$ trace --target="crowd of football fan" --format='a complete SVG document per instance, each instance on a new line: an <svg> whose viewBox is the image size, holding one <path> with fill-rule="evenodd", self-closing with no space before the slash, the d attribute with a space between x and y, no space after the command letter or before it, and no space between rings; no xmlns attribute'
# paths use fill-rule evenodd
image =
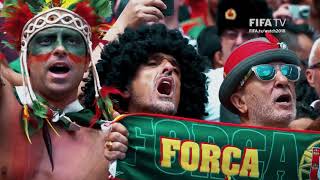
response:
<svg viewBox="0 0 320 180"><path fill-rule="evenodd" d="M261 126L307 130L320 130L320 1L314 0L248 0L244 1L230 0L174 0L170 1L152 0L112 0L102 6L101 0L77 0L61 5L62 1L47 1L41 2L0 0L1 15L0 48L0 108L1 150L2 172L0 176L8 179L17 178L35 179L72 177L82 179L90 175L91 179L105 179L105 164L109 161L125 158L128 142L128 131L120 122L108 126L112 130L106 134L99 133L97 129L107 120L117 118L120 114L135 113L154 113L200 119L211 121ZM10 163L14 156L26 160L18 163ZM72 173L80 166L83 170L77 174ZM54 136L49 128L63 137ZM19 144L19 151L12 148ZM76 149L78 156L73 155ZM106 13L108 7L111 12ZM67 155L70 159L64 160Z"/></svg>

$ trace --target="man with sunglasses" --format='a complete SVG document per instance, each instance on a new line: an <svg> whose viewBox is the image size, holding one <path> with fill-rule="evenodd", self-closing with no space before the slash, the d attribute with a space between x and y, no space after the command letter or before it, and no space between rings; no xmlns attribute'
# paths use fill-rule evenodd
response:
<svg viewBox="0 0 320 180"><path fill-rule="evenodd" d="M257 38L244 43L233 51L227 60L224 67L224 72L225 78L220 88L219 97L222 104L230 111L239 115L241 123L251 125L279 127L288 127L288 124L296 118L296 105L295 82L299 79L300 73L299 60L295 53L287 49L285 43L279 43L277 39L270 34L266 34L266 38Z"/></svg>

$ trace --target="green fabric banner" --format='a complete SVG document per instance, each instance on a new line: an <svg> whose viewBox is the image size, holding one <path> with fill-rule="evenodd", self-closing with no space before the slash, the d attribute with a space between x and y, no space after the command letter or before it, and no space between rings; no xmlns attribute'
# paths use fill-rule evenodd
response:
<svg viewBox="0 0 320 180"><path fill-rule="evenodd" d="M196 120L158 115L153 115L142 114L138 115L129 115L119 121L128 128L129 134L129 147L126 158L122 161L117 162L116 179L139 180L171 180L181 179L185 180L198 179L266 179L264 180L283 179L291 180L298 179L309 179L313 180L318 179L318 174L320 147L320 134L313 131L296 131L284 129L255 127L222 123L217 123L200 120Z"/></svg>

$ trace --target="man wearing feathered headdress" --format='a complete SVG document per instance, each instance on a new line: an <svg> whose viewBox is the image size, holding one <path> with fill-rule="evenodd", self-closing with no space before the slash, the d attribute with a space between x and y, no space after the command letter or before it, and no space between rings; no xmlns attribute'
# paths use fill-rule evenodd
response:
<svg viewBox="0 0 320 180"><path fill-rule="evenodd" d="M43 4L33 1L29 3L20 2L5 7L8 15L4 28L7 33L12 39L20 53L20 62L23 79L23 86L13 88L0 71L0 119L0 155L1 179L106 179L106 162L103 157L103 138L99 131L78 126L83 122L88 123L94 114L82 107L77 98L78 87L92 59L92 47L97 36L93 30L98 24L98 17L90 6L96 1L87 2L67 1L63 6L59 0L50 2L46 0ZM92 66L95 84L95 96L99 97L100 85L95 68Z"/></svg>

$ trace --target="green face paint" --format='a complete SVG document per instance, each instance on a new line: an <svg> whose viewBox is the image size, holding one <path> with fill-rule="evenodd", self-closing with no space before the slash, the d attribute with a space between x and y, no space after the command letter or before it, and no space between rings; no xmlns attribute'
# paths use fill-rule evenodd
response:
<svg viewBox="0 0 320 180"><path fill-rule="evenodd" d="M31 40L28 47L28 53L32 55L37 55L46 54L50 53L58 47L63 47L67 53L73 54L77 56L85 56L87 53L87 49L85 41L79 32L76 31L68 28L60 27L53 27L41 31L34 36Z"/></svg>

